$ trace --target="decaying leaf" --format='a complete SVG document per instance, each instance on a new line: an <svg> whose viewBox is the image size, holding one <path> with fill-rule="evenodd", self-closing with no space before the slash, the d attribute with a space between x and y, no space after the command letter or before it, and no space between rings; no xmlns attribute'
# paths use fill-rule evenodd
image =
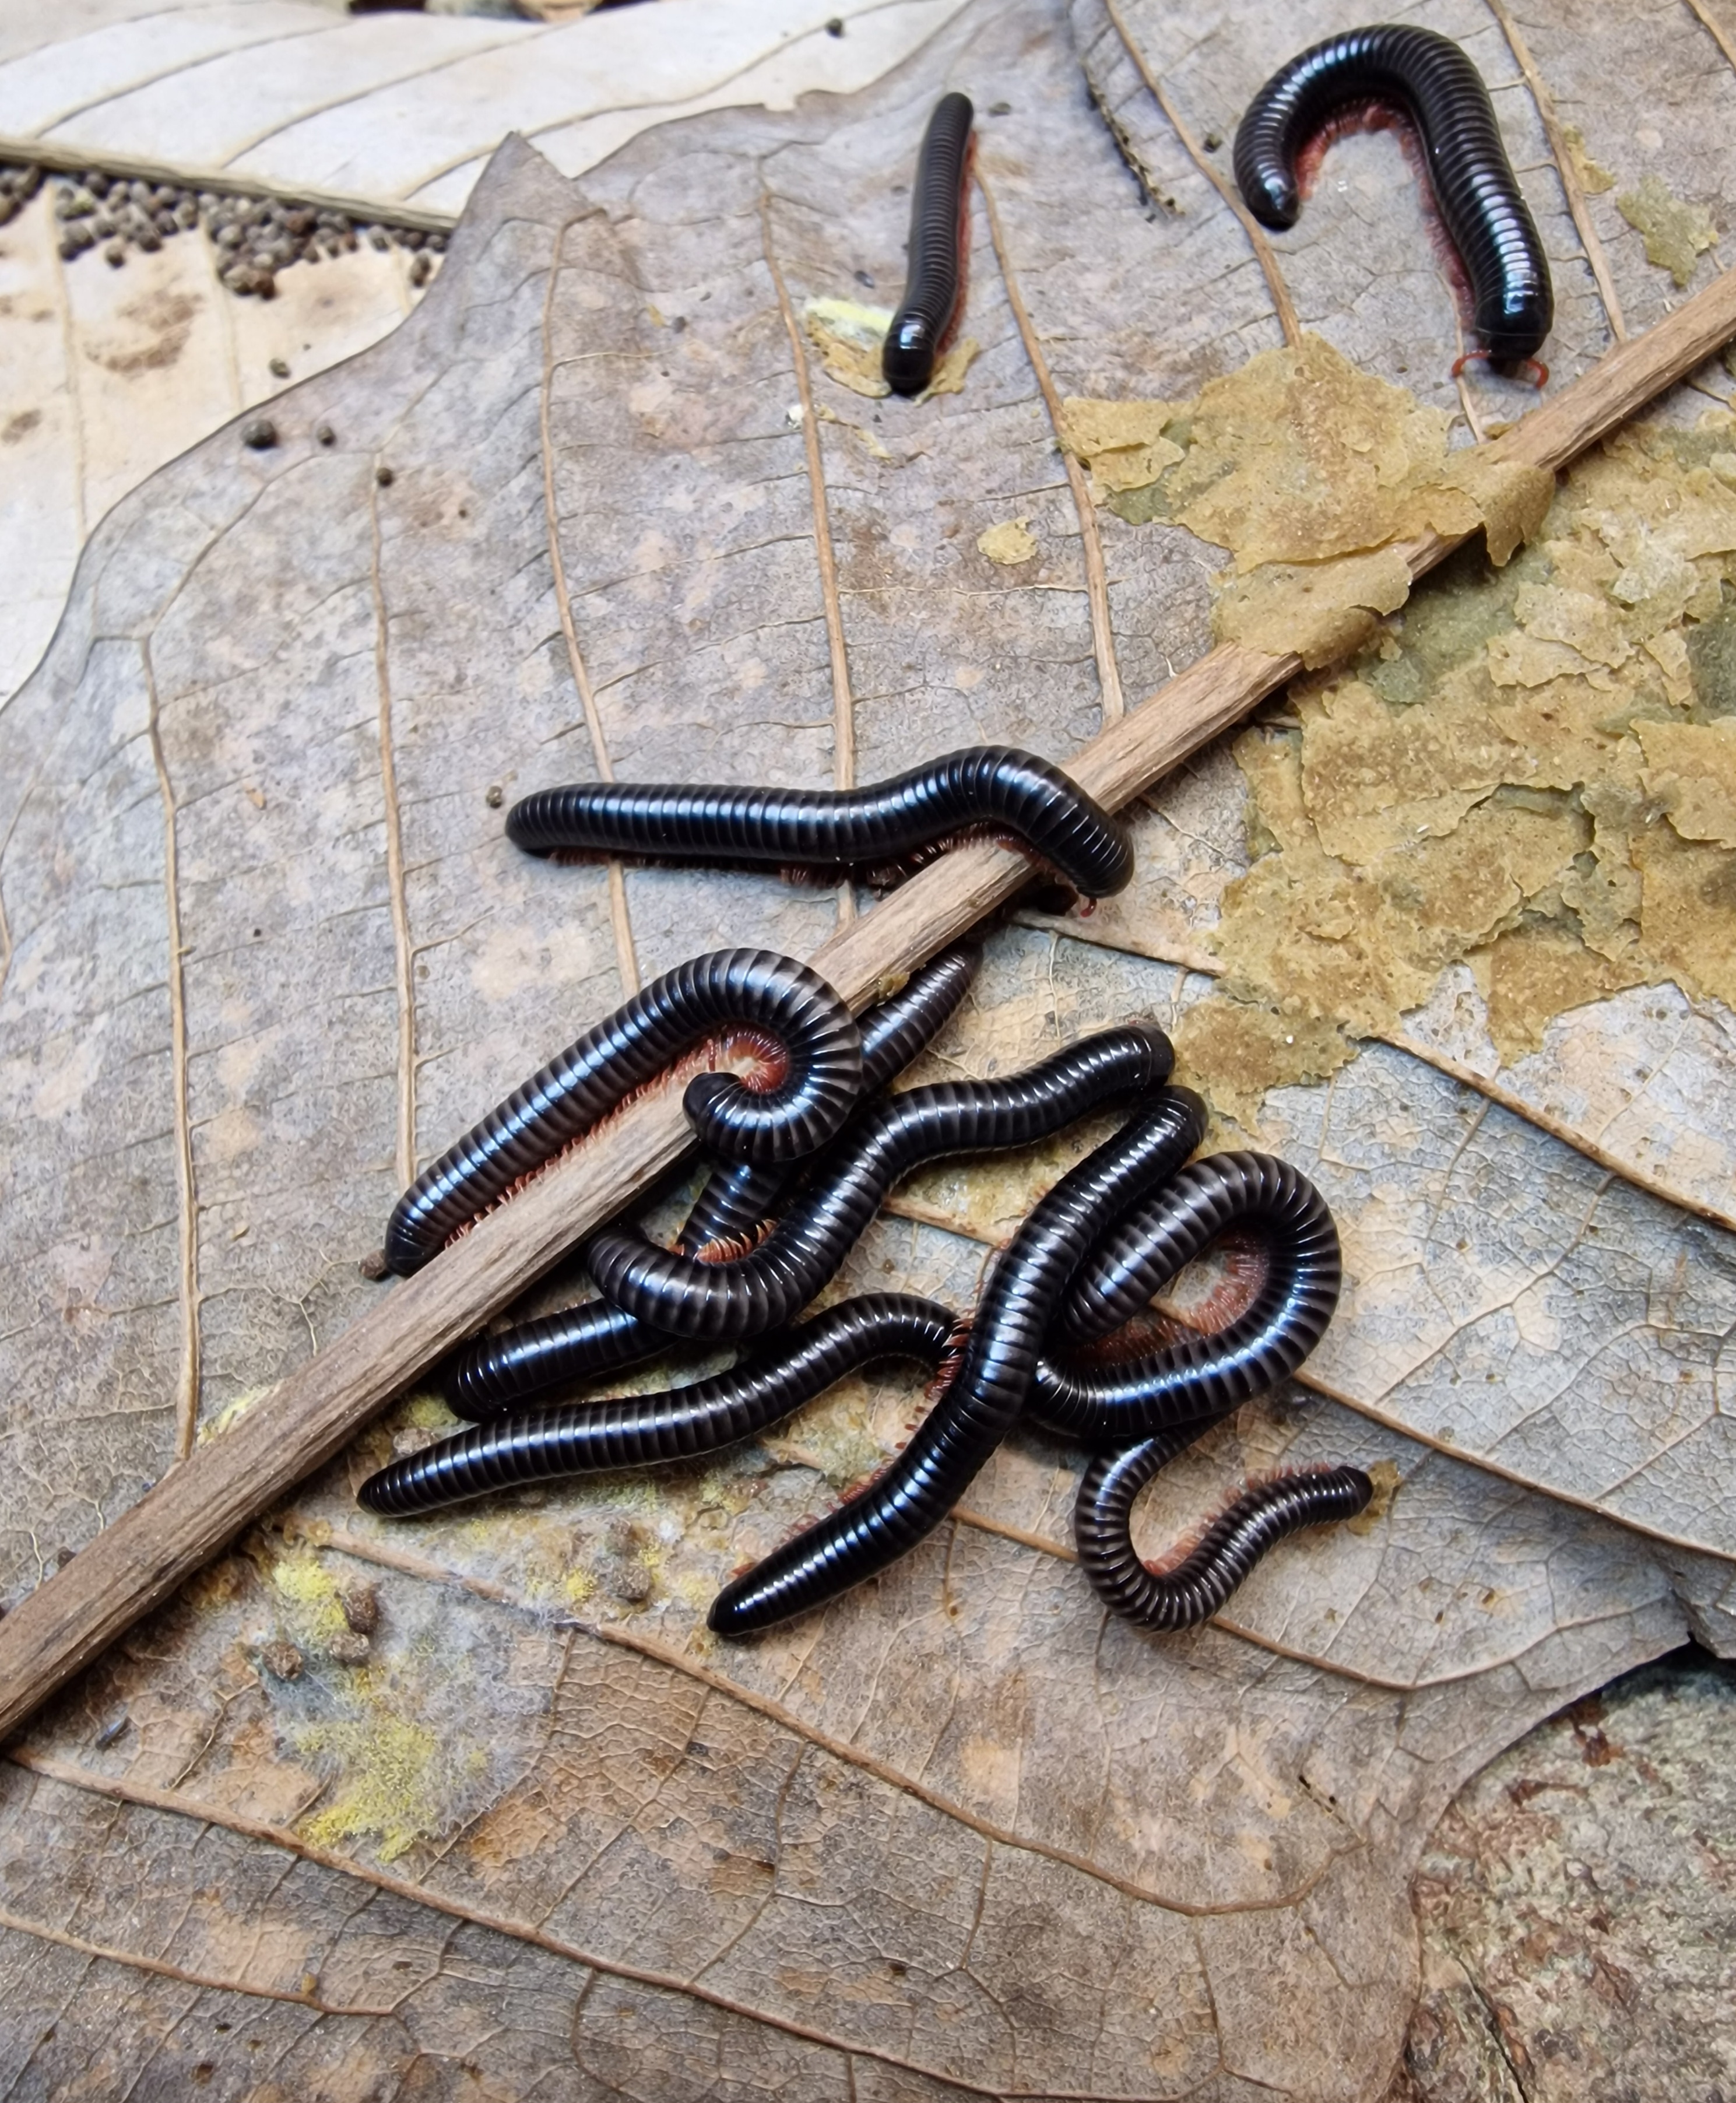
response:
<svg viewBox="0 0 1736 2103"><path fill-rule="evenodd" d="M992 935L972 999L921 1071L1007 1073L1090 1029L1155 1016L1221 1113L1319 1182L1341 1226L1346 1296L1305 1385L1262 1398L1154 1486L1137 1520L1160 1554L1250 1473L1333 1459L1367 1465L1384 1499L1363 1529L1299 1537L1211 1625L1182 1639L1107 1623L1067 1553L1081 1455L1021 1430L917 1554L832 1611L726 1647L704 1628L716 1586L895 1450L921 1403L899 1369L844 1384L771 1437L691 1465L551 1487L393 1526L358 1510L353 1485L444 1419L432 1396L408 1398L31 1729L0 1793L7 2062L93 2091L203 2077L366 2092L460 2065L476 2092L1377 2101L1387 2089L1415 1984L1408 1881L1430 1827L1461 1781L1539 1716L1689 1631L1728 1644L1733 1461L1721 1405L1736 1320L1732 1241L1651 1189L1572 1120L1492 1098L1469 1058L1433 1062L1373 1034L1462 998L1519 1044L1557 1003L1645 976L1632 1065L1728 997L1705 950L1729 850L1691 829L1718 813L1645 726L1712 730L1736 660L1725 611L1736 448L1680 402L1568 482L1538 537L1494 570L1480 549L1383 619L1354 664L1306 681L1264 723L1201 756L1141 820L1139 886L1089 916ZM1045 0L978 0L904 70L848 103L717 112L640 136L577 187L509 145L478 191L428 299L362 358L282 396L268 455L220 433L162 472L101 527L38 676L0 715L0 1115L20 1195L0 1216L16 1317L0 1344L13 1480L27 1486L0 1534L10 1597L33 1582L236 1400L304 1360L381 1289L356 1274L414 1162L651 974L704 949L748 940L803 954L836 923L827 894L766 878L636 869L612 914L607 872L519 856L502 837L501 805L561 779L828 783L852 709L858 779L985 737L1060 758L1098 726L1098 642L1120 658L1130 698L1207 645L1213 560L1180 516L1087 526L1060 474L1019 315L976 204L968 321L985 348L963 393L869 409L812 353L815 416L799 427L773 260L797 311L897 281L908 167L937 91L1008 106L983 152L1011 270L1058 393L1081 401L1223 402L1214 389L1274 345L1277 324L1239 229L1083 4L1072 19L1102 96L1178 197L1157 232L1080 91L1062 17ZM1094 1134L913 1179L854 1255L837 1288L921 1290L968 1305L996 1244ZM1381 362L1352 468L1383 519L1418 515L1446 420L1439 317ZM1165 421L1201 516L1228 527L1240 474L1261 563L1357 560L1382 537L1296 545L1353 530L1318 471L1267 505L1225 413L1202 442ZM1303 34L1293 11L1261 7L1201 44L1179 105L1203 136ZM1043 575L991 569L977 550L1010 519L1028 522ZM1538 684L1496 683L1492 643L1570 653ZM1365 256L1304 307L1355 329ZM827 484L836 596L828 604L808 476L816 445ZM1112 625L1094 629L1083 534L1099 536ZM1563 370L1600 340L1565 284ZM1129 11L1160 64L1168 18ZM833 691L828 616L846 645L847 693ZM1193 947L1180 963L1149 954L1171 927Z"/></svg>

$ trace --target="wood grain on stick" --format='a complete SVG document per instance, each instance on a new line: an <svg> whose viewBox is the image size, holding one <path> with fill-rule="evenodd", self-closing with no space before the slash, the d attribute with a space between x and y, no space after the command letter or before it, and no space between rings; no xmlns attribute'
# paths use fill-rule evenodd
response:
<svg viewBox="0 0 1736 2103"><path fill-rule="evenodd" d="M0 1623L0 1736L15 1731L54 1692L304 1477L332 1457L378 1410L680 1159L692 1143L674 1082L649 1092L414 1278L393 1284L375 1309L252 1404L229 1428L200 1447ZM1557 470L1736 336L1736 271L1723 274L1654 330L1621 345L1487 449L1497 457ZM1301 671L1301 660L1223 645L1079 749L1066 763L1080 783L1112 807L1126 804ZM810 960L858 1007L1004 902L1029 876L1029 865L1015 851L984 843L948 855L828 941ZM1461 542L1432 533L1402 547L1413 576L1422 576Z"/></svg>

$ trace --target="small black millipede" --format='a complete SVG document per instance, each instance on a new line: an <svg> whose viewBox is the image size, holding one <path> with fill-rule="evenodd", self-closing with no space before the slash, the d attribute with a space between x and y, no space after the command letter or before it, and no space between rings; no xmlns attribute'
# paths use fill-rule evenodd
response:
<svg viewBox="0 0 1736 2103"><path fill-rule="evenodd" d="M859 1025L835 989L804 963L767 950L745 948L711 952L663 975L544 1066L424 1171L399 1201L387 1226L386 1268L405 1275L431 1260L451 1237L700 1040L735 1031L758 1043L773 1074L769 1085L757 1090L730 1074L702 1073L689 1081L683 1099L688 1119L714 1154L761 1162L787 1161L817 1149L837 1130L857 1100L862 1078Z"/></svg>
<svg viewBox="0 0 1736 2103"><path fill-rule="evenodd" d="M522 798L508 813L507 835L529 852L580 851L658 860L721 861L813 870L835 875L897 863L964 829L986 828L1008 831L1085 896L1103 897L1124 887L1132 877L1133 852L1126 829L1063 771L1028 752L1005 745L966 748L866 788L841 791L794 790L717 785L591 784L548 788Z"/></svg>
<svg viewBox="0 0 1736 2103"><path fill-rule="evenodd" d="M1048 1354L1039 1367L1028 1414L1036 1421L1090 1447L1123 1446L1188 1421L1218 1416L1288 1377L1315 1348L1335 1310L1343 1278L1339 1237L1327 1205L1312 1185L1288 1164L1261 1154L1237 1152L1192 1162L1134 1215L1117 1225L1081 1267L1068 1293ZM1252 1229L1259 1241L1264 1272L1250 1305L1222 1327L1179 1336L1151 1354L1120 1363L1092 1363L1064 1355L1065 1345L1102 1338L1135 1315L1184 1265L1227 1230Z"/></svg>
<svg viewBox="0 0 1736 2103"><path fill-rule="evenodd" d="M1129 1024L1095 1033L1019 1074L989 1080L943 1083L905 1091L867 1109L820 1164L767 1237L749 1253L731 1261L703 1265L659 1247L635 1227L614 1224L592 1237L585 1261L603 1297L665 1332L708 1340L749 1336L784 1325L835 1275L895 1183L917 1166L950 1157L1014 1148L1052 1136L1086 1114L1143 1095L1166 1078L1174 1057L1168 1039L1155 1025Z"/></svg>
<svg viewBox="0 0 1736 2103"><path fill-rule="evenodd" d="M478 1339L454 1357L438 1382L454 1414L477 1421L561 1387L637 1363L670 1348L669 1336L606 1301L593 1300ZM859 1020L864 1099L881 1091L934 1039L961 1003L981 956L977 945L962 941L942 951L914 972L900 990L864 1012ZM681 1232L677 1249L697 1260L717 1260L733 1247L752 1247L790 1184L790 1167L737 1164L714 1172L701 1190Z"/></svg>
<svg viewBox="0 0 1736 2103"><path fill-rule="evenodd" d="M1546 254L1507 154L1486 89L1475 66L1455 42L1432 31L1408 25L1380 24L1351 30L1315 45L1282 67L1254 96L1237 130L1233 157L1236 180L1247 207L1263 225L1280 229L1294 225L1301 208L1297 163L1308 142L1348 109L1372 101L1396 104L1411 119L1420 140L1440 216L1469 279L1473 305L1472 326L1490 360L1505 365L1531 360L1547 335L1553 319L1552 289Z"/></svg>
<svg viewBox="0 0 1736 2103"><path fill-rule="evenodd" d="M939 1304L912 1296L872 1293L843 1300L793 1330L770 1339L750 1358L726 1373L678 1389L646 1395L504 1413L387 1465L362 1484L358 1500L373 1511L395 1516L412 1515L507 1487L586 1472L687 1459L753 1436L867 1364L905 1358L933 1367L943 1363L956 1333L956 1317Z"/></svg>
<svg viewBox="0 0 1736 2103"><path fill-rule="evenodd" d="M957 317L961 287L969 163L975 108L968 97L955 91L943 96L932 113L919 152L912 194L906 287L902 301L890 325L882 353L882 371L889 388L900 397L917 396L930 385L937 358Z"/></svg>
<svg viewBox="0 0 1736 2103"><path fill-rule="evenodd" d="M1195 1109L1161 1087L1161 1073L1152 1077L1152 1093L1123 1129L1065 1175L1035 1207L989 1276L957 1373L903 1451L871 1485L722 1589L712 1606L708 1623L716 1634L734 1637L767 1627L822 1603L886 1568L939 1526L1015 1422L1026 1403L1039 1353L1070 1278L1111 1223L1173 1174L1194 1143Z"/></svg>
<svg viewBox="0 0 1736 2103"><path fill-rule="evenodd" d="M1280 1540L1303 1528L1353 1517L1366 1508L1374 1495L1370 1478L1355 1466L1303 1469L1251 1484L1208 1524L1190 1551L1165 1569L1143 1563L1131 1544L1131 1510L1140 1490L1214 1419L1179 1427L1124 1452L1096 1456L1086 1469L1075 1505L1075 1538L1081 1567L1099 1596L1115 1614L1148 1628L1174 1631L1197 1625L1218 1612L1259 1562Z"/></svg>

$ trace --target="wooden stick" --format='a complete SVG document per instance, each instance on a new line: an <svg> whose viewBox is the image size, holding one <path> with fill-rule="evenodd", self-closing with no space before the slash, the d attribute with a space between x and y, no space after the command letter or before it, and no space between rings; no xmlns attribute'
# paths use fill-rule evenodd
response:
<svg viewBox="0 0 1736 2103"><path fill-rule="evenodd" d="M682 1158L692 1142L673 1082L643 1097L415 1277L394 1285L379 1305L254 1403L232 1427L200 1447L0 1623L0 1737L14 1732L51 1693L344 1444L383 1406ZM1736 272L1725 273L1647 335L1628 340L1485 451L1534 466L1558 469L1736 336ZM1302 670L1300 659L1221 645L1075 754L1068 771L1112 807L1126 803ZM825 943L811 961L859 1008L1007 899L1030 877L1029 863L1011 850L982 843L948 855ZM1460 540L1431 533L1403 548L1414 576L1438 563Z"/></svg>

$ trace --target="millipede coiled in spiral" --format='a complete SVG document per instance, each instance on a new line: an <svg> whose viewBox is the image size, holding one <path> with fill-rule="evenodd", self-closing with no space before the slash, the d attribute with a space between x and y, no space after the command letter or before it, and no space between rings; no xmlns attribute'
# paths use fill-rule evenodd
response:
<svg viewBox="0 0 1736 2103"><path fill-rule="evenodd" d="M1131 1509L1140 1491L1205 1425L1181 1425L1124 1452L1094 1456L1081 1481L1075 1506L1075 1540L1081 1567L1094 1589L1115 1614L1145 1627L1172 1631L1196 1626L1219 1611L1264 1554L1281 1539L1303 1528L1356 1516L1367 1507L1374 1494L1369 1475L1352 1465L1302 1469L1251 1484L1205 1527L1196 1545L1166 1569L1153 1569L1139 1558L1131 1540Z"/></svg>
<svg viewBox="0 0 1736 2103"><path fill-rule="evenodd" d="M803 868L835 875L899 861L965 829L984 828L1010 833L1085 896L1100 897L1121 890L1130 880L1134 865L1130 838L1121 824L1057 767L1015 747L967 747L864 789L829 791L680 784L580 784L539 790L518 801L508 814L508 837L530 852L584 851L662 861L695 860Z"/></svg>
<svg viewBox="0 0 1736 2103"><path fill-rule="evenodd" d="M1490 359L1502 364L1533 358L1553 322L1553 299L1547 256L1507 157L1486 89L1474 64L1454 42L1431 31L1406 24L1379 24L1348 31L1312 46L1283 67L1254 96L1237 130L1233 157L1236 180L1247 207L1263 225L1280 229L1294 225L1300 211L1297 161L1306 143L1346 108L1372 100L1396 104L1414 122L1442 222L1470 281L1473 327Z"/></svg>
<svg viewBox="0 0 1736 2103"><path fill-rule="evenodd" d="M1335 1311L1343 1279L1339 1241L1329 1208L1316 1188L1289 1164L1256 1153L1232 1153L1190 1163L1160 1192L1112 1229L1081 1265L1068 1292L1049 1351L1039 1367L1028 1413L1035 1421L1091 1447L1123 1446L1188 1421L1218 1416L1287 1378L1315 1348ZM1117 1363L1092 1363L1067 1354L1066 1345L1100 1339L1135 1315L1184 1265L1226 1231L1251 1229L1258 1237L1264 1271L1250 1303L1223 1327L1178 1335L1154 1352Z"/></svg>
<svg viewBox="0 0 1736 2103"><path fill-rule="evenodd" d="M882 351L882 373L891 391L906 398L921 393L932 380L936 360L957 317L963 280L962 258L974 108L970 98L955 91L942 96L931 115L919 152L912 193L906 288L889 328Z"/></svg>
<svg viewBox="0 0 1736 2103"><path fill-rule="evenodd" d="M727 1158L780 1163L814 1150L837 1130L858 1099L861 1082L860 1032L846 1005L829 984L804 964L769 950L742 948L709 953L662 976L544 1066L424 1171L398 1202L386 1229L386 1268L406 1274L433 1258L451 1237L701 1039L736 1030L757 1035L784 1069L771 1086L756 1092L730 1074L701 1073L689 1082L683 1099L688 1118L710 1149Z"/></svg>
<svg viewBox="0 0 1736 2103"><path fill-rule="evenodd" d="M603 1296L664 1332L708 1340L753 1335L787 1323L834 1275L896 1181L918 1165L946 1158L1024 1145L1054 1134L1093 1111L1146 1094L1167 1078L1174 1056L1168 1039L1154 1025L1130 1024L1095 1033L1020 1073L990 1080L935 1084L895 1095L865 1110L757 1247L735 1261L703 1265L658 1247L637 1229L617 1224L598 1231L587 1247L586 1263Z"/></svg>
<svg viewBox="0 0 1736 2103"><path fill-rule="evenodd" d="M458 1354L437 1379L453 1413L477 1421L555 1389L642 1362L670 1348L670 1336L603 1300L593 1300L477 1339ZM981 958L978 945L961 941L947 948L912 973L904 986L859 1017L864 1100L872 1097L916 1058L957 1011ZM797 1169L792 1165L736 1164L713 1172L695 1201L677 1242L678 1252L699 1260L717 1260L732 1244L750 1247L775 1212Z"/></svg>
<svg viewBox="0 0 1736 2103"><path fill-rule="evenodd" d="M1126 1127L1064 1176L1035 1207L1010 1247L997 1260L983 1293L958 1371L905 1447L871 1485L722 1589L710 1609L709 1626L720 1635L742 1636L821 1604L884 1569L931 1532L955 1505L1018 1418L1026 1403L1038 1355L1068 1283L1081 1260L1116 1218L1173 1174L1194 1142L1193 1109L1161 1090L1139 1107Z"/></svg>
<svg viewBox="0 0 1736 2103"><path fill-rule="evenodd" d="M388 1465L362 1484L358 1499L369 1509L397 1517L417 1514L507 1487L596 1470L688 1459L753 1435L788 1416L853 1371L886 1359L910 1359L932 1367L942 1363L956 1336L956 1318L945 1307L914 1296L872 1293L848 1299L771 1340L745 1363L720 1376L655 1394L507 1412Z"/></svg>

